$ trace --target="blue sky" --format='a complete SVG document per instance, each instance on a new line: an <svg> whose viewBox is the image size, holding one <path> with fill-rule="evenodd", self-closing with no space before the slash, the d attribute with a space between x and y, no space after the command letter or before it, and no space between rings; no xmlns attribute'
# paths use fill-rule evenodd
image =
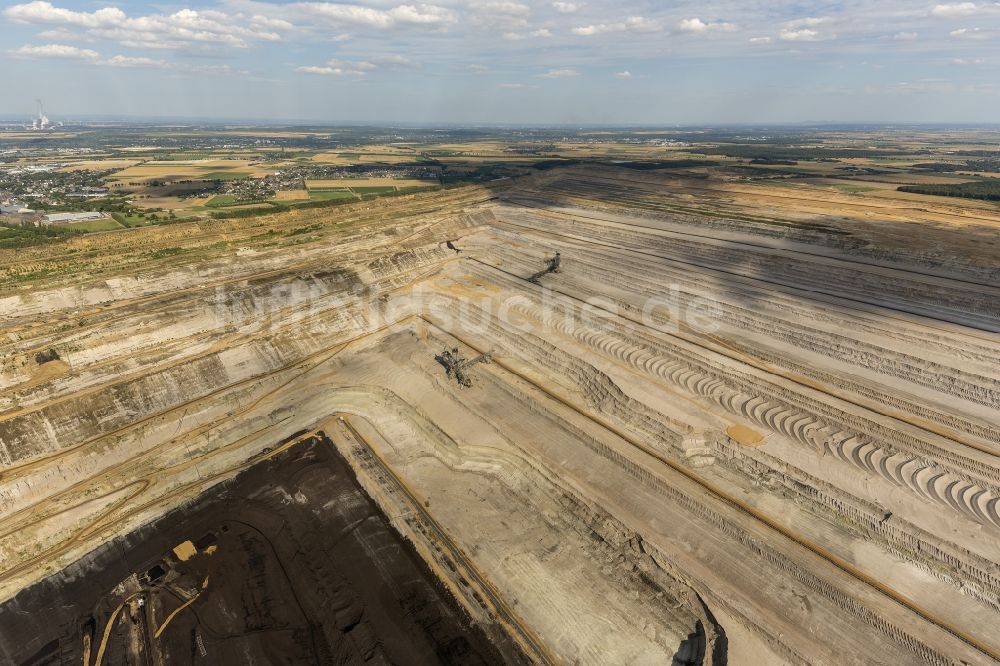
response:
<svg viewBox="0 0 1000 666"><path fill-rule="evenodd" d="M636 1L432 0L426 3L403 0L268 2L245 0L179 4L138 2L39 0L0 5L0 115L30 115L41 97L53 119L89 114L389 122L616 123L766 123L817 120L845 121L1000 122L1000 2L930 2L891 0L852 0L844 2L742 1Z"/></svg>

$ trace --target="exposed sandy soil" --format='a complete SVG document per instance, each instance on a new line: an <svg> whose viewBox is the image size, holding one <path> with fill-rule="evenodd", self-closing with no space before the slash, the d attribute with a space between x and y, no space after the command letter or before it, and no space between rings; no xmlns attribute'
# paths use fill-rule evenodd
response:
<svg viewBox="0 0 1000 666"><path fill-rule="evenodd" d="M307 200L309 195L307 190L287 190L276 192L275 200L282 201Z"/></svg>
<svg viewBox="0 0 1000 666"><path fill-rule="evenodd" d="M315 519L362 504L377 509L440 586L503 654L513 645L535 663L1000 664L1000 485L1000 283L996 212L960 201L896 200L806 183L749 181L741 172L644 171L574 166L519 180L266 217L130 230L6 254L0 286L0 553L0 599L74 566L96 548L168 516L213 487L224 489L323 432L369 499L336 492L315 509L308 473L259 493L294 530L299 504ZM269 621L301 629L308 614L267 585L244 597L276 599ZM221 649L190 633L197 602L176 614L178 650ZM127 571L139 571L189 539L197 548L203 530L185 529L159 544ZM37 354L52 348L69 367L38 380ZM126 622L114 642L118 654L148 650ZM309 641L276 638L273 649L308 660ZM230 553L220 537L215 554L202 547L179 568ZM184 583L191 596L214 590L200 570ZM118 570L93 590L103 596L123 579ZM246 582L246 556L233 557L234 577ZM83 646L78 624L64 629ZM120 612L139 618L135 602Z"/></svg>

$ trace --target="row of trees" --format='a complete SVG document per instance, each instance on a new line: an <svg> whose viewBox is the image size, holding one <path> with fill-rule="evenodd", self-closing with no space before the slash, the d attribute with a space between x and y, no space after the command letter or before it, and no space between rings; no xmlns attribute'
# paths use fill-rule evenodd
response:
<svg viewBox="0 0 1000 666"><path fill-rule="evenodd" d="M993 201L1000 201L1000 179L991 178L956 184L934 184L906 185L898 187L898 191L932 195L964 198Z"/></svg>

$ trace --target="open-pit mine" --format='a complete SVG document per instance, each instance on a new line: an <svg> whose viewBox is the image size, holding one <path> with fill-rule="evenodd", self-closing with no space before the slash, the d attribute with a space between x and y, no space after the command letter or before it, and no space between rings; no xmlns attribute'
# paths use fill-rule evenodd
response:
<svg viewBox="0 0 1000 666"><path fill-rule="evenodd" d="M572 164L514 179L257 217L205 220L84 235L59 244L0 251L0 663L7 664L660 664L995 664L1000 655L1000 210L941 198L862 198L840 191L750 184L692 173Z"/></svg>

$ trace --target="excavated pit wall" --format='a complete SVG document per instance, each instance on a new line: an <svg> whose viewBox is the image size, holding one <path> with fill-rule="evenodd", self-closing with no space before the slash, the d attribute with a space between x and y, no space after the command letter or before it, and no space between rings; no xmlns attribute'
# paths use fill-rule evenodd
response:
<svg viewBox="0 0 1000 666"><path fill-rule="evenodd" d="M79 335L59 332L8 347L20 358L53 340L82 371L16 392L5 408L25 411L0 421L1 463L18 467L93 439L107 439L106 447L120 450L138 441L132 433L119 439L114 431L184 404L183 398L246 390L240 401L249 401L258 380L373 329L373 316L359 302L410 284L457 257L439 244L379 256L347 270L323 268L321 255L309 271L292 270L226 287L226 303L236 312L268 311L283 328L254 334L225 349L212 349L210 343L239 332L197 317L188 320L201 345L166 345L153 334L123 351L99 329ZM575 322L556 322L554 327L594 350L771 430L818 451L833 454L857 469L871 472L983 522L995 524L995 471L976 459L953 453L942 441L909 431L902 433L881 418L858 416L819 396L805 397L801 392L693 347L665 342L619 321L595 333ZM727 438L708 439L717 459L750 478L760 479L841 518L894 553L922 562L938 574L958 583L982 602L997 608L998 573L996 565L889 515L872 503L851 496L763 452L743 449ZM685 421L653 411L623 393L608 376L539 337L518 338L491 321L487 329L509 355L521 355L544 370L567 378L593 409L631 427L642 438L680 456ZM944 663L939 652L850 600L717 516L688 507L771 564L931 663ZM604 516L613 526L604 531L592 526L598 507L574 510L574 530L585 524L600 534L607 555L654 578L669 570L670 563L630 528ZM43 307L76 308L110 292L97 288L26 305L31 313ZM332 302L305 310L273 288L304 283ZM164 326L166 339L186 297L180 297L156 316L133 315L128 326ZM476 232L496 221L492 210L476 212L447 230L449 236L464 231ZM939 290L898 292L927 308L943 303L954 310L951 293ZM990 404L992 394L980 393L967 377L943 387L961 397L982 396ZM14 388L26 378L23 367L5 366L0 375L0 390ZM480 267L469 272L519 293L527 287ZM9 484L0 494L5 506L16 506L31 494ZM741 623L781 652L781 642L746 616ZM615 459L635 476L659 487L648 473L628 461ZM902 360L890 369L920 379L919 368ZM202 277L183 272L170 283L180 287ZM136 378L103 384L104 378L135 370ZM190 418L208 421L219 416L217 409L194 413ZM529 268L523 260L498 251L515 268ZM840 354L847 344L841 341L817 350ZM525 305L516 312L540 321L542 315ZM146 286L127 285L129 295L150 294ZM591 439L590 449L614 458L601 443ZM897 447L915 460L886 462L900 454ZM162 432L148 442L150 446L168 437ZM318 332L305 325L311 318L320 324ZM114 312L95 314L109 323ZM655 290L656 283L648 279L641 287ZM785 650L790 662L800 658ZM225 389L244 381L247 387ZM336 301L345 292L347 305Z"/></svg>
<svg viewBox="0 0 1000 666"><path fill-rule="evenodd" d="M899 340L900 347L888 348L826 330L822 331L787 323L785 319L762 312L761 308L750 309L714 299L717 308L712 314L719 322L777 340L784 349L799 348L887 376L905 380L925 391L939 392L994 409L1000 406L1000 379L963 370L954 363L947 365L905 353L906 344L919 345L923 349L924 340ZM683 285L693 291L676 291L676 307L684 313L712 294L704 288L704 284L683 275L664 275L662 270L642 269L619 258L601 257L590 259L587 254L564 251L563 256L574 263L573 275L564 277L560 282L578 285L582 276L636 294L658 295L663 293L669 276L671 285ZM836 376L835 383L894 407L905 407L909 403L852 381L849 376ZM531 263L502 246L494 254L507 271L530 272ZM996 348L984 345L977 349L974 345L968 352L982 364L983 371L989 371L989 364L995 360ZM789 356L754 348L753 352L765 360L784 366ZM979 424L976 434L1000 444L1000 430ZM807 366L793 366L805 374L829 381L833 375L821 374ZM944 346L944 350L954 356L968 356L964 347ZM910 406L909 411L920 409L937 417L948 416L924 407ZM857 318L842 318L837 325L858 325ZM965 425L965 429L977 427L955 419L954 423ZM628 273L616 269L617 264L629 268ZM869 329L873 333L883 334L882 329Z"/></svg>
<svg viewBox="0 0 1000 666"><path fill-rule="evenodd" d="M159 358L151 373L147 367L136 371L133 378L97 385L107 375L68 381L34 389L25 403L42 405L23 414L0 420L0 464L11 466L123 428L135 421L168 410L193 397L209 395L224 387L279 370L346 339L363 333L378 322L371 304L378 294L399 288L450 257L446 252L437 249L404 253L374 261L365 280L356 274L338 272L331 281L307 275L290 277L291 282L310 281L311 290L284 290L282 284L231 289L224 292L224 314L207 333L221 338L232 324L229 317L251 330L246 340L224 349L211 349L200 357L185 359L187 347L175 350L180 358L171 363ZM275 331L255 313L279 314ZM65 356L72 363L78 350L69 342ZM217 302L214 297L202 303L202 308L213 308ZM289 293L302 295L300 304L289 298ZM43 404L57 395L63 397L54 404ZM114 363L110 358L100 358L99 363ZM151 343L154 353L163 351ZM295 315L297 305L305 310Z"/></svg>
<svg viewBox="0 0 1000 666"><path fill-rule="evenodd" d="M664 501L689 512L707 525L719 530L736 544L746 549L748 556L761 559L764 565L792 578L815 594L823 596L845 612L875 629L928 664L952 664L950 658L903 630L828 582L801 567L728 518L723 516L696 498L686 495L652 472L586 432L552 414L513 386L484 373L481 377L492 389L504 392L525 404L530 411L552 421L560 430L571 433L580 444L625 471L637 481L656 491ZM644 540L644 550L652 555L663 570L694 589L713 606L721 608L788 662L798 664L810 663L809 659L797 653L765 626L760 624L722 596L715 594L710 583L694 579L686 572L670 564L670 558L657 553L655 548L646 548Z"/></svg>
<svg viewBox="0 0 1000 666"><path fill-rule="evenodd" d="M501 227L517 232L522 230L550 232L560 236L601 239L601 244L657 254L703 267L763 278L785 286L809 289L900 309L905 311L1000 332L1000 287L987 284L958 283L933 276L925 276L843 260L826 259L814 256L796 257L771 250L762 250L749 243L691 237L685 234L611 222L600 223L579 218L563 220L560 226L546 217L505 210L498 212Z"/></svg>
<svg viewBox="0 0 1000 666"><path fill-rule="evenodd" d="M597 331L578 319L569 318L559 323L561 332L699 396L706 397L732 413L808 446L817 452L829 454L865 472L876 473L888 481L967 516L977 522L1000 526L1000 471L980 455L973 457L953 451L955 447L944 438L896 423L862 409L851 407L832 397L804 387L793 387L774 376L765 378L753 368L677 341L669 347L642 331L617 321L609 321L606 329ZM544 320L540 310L519 303L512 308L538 321ZM525 288L509 276L490 278Z"/></svg>
<svg viewBox="0 0 1000 666"><path fill-rule="evenodd" d="M754 483L765 479L770 489L801 501L813 511L830 516L860 536L873 540L897 554L922 565L926 571L948 582L1000 613L1000 565L938 537L868 501L844 491L764 452L743 446L721 433L704 441L716 457ZM547 376L563 380L597 411L610 417L645 441L648 445L679 461L686 459L687 453L682 446L685 424L652 409L623 393L608 376L554 345L531 334L510 332L490 319L485 312L462 307L463 323L486 335L505 356L519 358L533 367L543 367ZM558 322L551 319L545 323L559 329ZM452 314L458 319L459 306L454 304ZM760 423L778 432L773 423Z"/></svg>
<svg viewBox="0 0 1000 666"><path fill-rule="evenodd" d="M508 450L458 443L436 425L420 407L407 402L389 389L373 391L378 397L376 410L346 406L345 411L370 418L376 413L381 413L380 424L391 419L406 423L426 445L421 449L422 455L431 455L454 472L472 471L499 481L525 506L530 507L557 530L572 530L582 537L586 546L588 561L628 593L638 607L672 629L676 635L689 637L681 649L688 657L679 663L724 663L725 643L721 627L717 626L698 596L667 568L654 564L642 551L638 534L597 505L588 501L557 473L541 464L512 441ZM373 469L370 453L354 446L350 456L353 465ZM406 525L397 524L403 531L424 531L420 525L407 519ZM383 505L383 509L390 515L407 515L400 507ZM503 424L490 422L499 437L504 440ZM379 474L374 474L368 480L379 484ZM488 420L485 414L477 416ZM453 394L460 401L461 395Z"/></svg>

